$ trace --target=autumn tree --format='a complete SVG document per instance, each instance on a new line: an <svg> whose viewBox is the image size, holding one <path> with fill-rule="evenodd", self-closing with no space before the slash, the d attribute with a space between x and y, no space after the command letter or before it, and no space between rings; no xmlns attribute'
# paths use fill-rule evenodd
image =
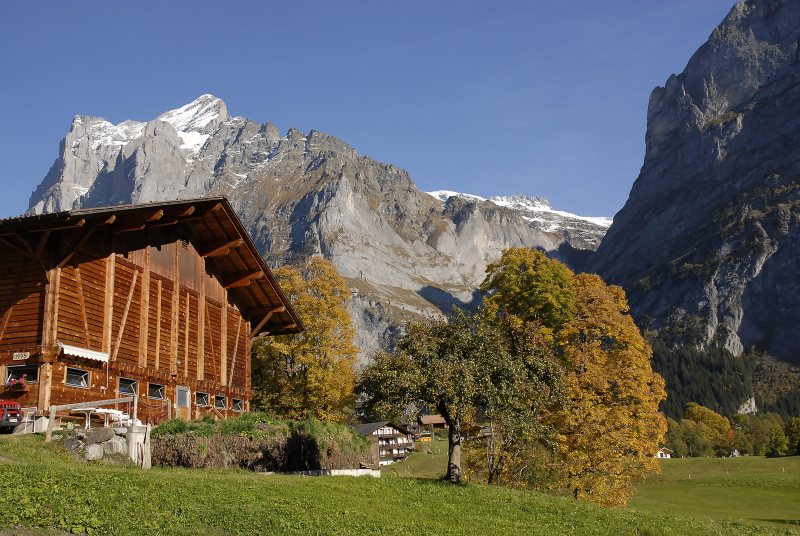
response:
<svg viewBox="0 0 800 536"><path fill-rule="evenodd" d="M626 298L621 288L607 285L597 276L583 274L575 275L564 265L536 250L516 248L504 251L501 259L487 268L487 276L481 287L488 309L505 310L520 322L538 321L545 336L550 334L565 371L566 403L563 409L551 415L552 423L556 426L559 450L564 466L562 484L576 497L607 504L621 504L625 502L635 482L659 466L653 457L666 431L665 419L658 413L658 404L665 396L663 379L653 372L650 362L651 351L629 314Z"/></svg>
<svg viewBox="0 0 800 536"><path fill-rule="evenodd" d="M565 467L563 484L574 496L609 505L624 504L637 481L650 471L658 470L658 462L653 456L666 431L666 423L657 406L665 396L663 379L653 372L650 363L651 350L628 313L628 305L621 287L606 285L597 275L579 274L572 279L575 296L575 312L558 332L558 343L565 362L567 402L563 410L553 416L559 430L558 440Z"/></svg>
<svg viewBox="0 0 800 536"><path fill-rule="evenodd" d="M345 422L354 403L355 361L358 350L354 343L355 332L348 312L347 305L351 295L347 286L330 262L317 256L308 264L298 267L283 266L274 272L282 288L305 325L305 331L298 334L270 337L259 342L254 349L253 370L253 402L256 407L283 417L298 419L312 417L335 422Z"/></svg>

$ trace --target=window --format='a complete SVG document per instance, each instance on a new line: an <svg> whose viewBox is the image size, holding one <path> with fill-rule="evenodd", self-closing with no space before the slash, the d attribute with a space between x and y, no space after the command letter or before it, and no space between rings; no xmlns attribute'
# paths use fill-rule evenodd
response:
<svg viewBox="0 0 800 536"><path fill-rule="evenodd" d="M217 395L216 397L215 395L215 408L220 409L227 409L227 399L225 396L221 396Z"/></svg>
<svg viewBox="0 0 800 536"><path fill-rule="evenodd" d="M205 393L195 392L195 404L198 406L205 407L209 406L209 394Z"/></svg>
<svg viewBox="0 0 800 536"><path fill-rule="evenodd" d="M119 378L119 395L125 394L130 395L137 395L138 387L138 383L136 380L124 378Z"/></svg>
<svg viewBox="0 0 800 536"><path fill-rule="evenodd" d="M76 387L89 388L89 372L87 371L75 368L69 368L69 366L66 370L66 385Z"/></svg>
<svg viewBox="0 0 800 536"><path fill-rule="evenodd" d="M148 386L148 398L161 400L165 398L164 393L164 385L149 383Z"/></svg>
<svg viewBox="0 0 800 536"><path fill-rule="evenodd" d="M26 383L38 383L38 365L22 365L18 366L6 366L6 374L5 383L15 380L18 381L24 378Z"/></svg>
<svg viewBox="0 0 800 536"><path fill-rule="evenodd" d="M176 406L180 408L186 408L190 407L190 389L183 387L176 387Z"/></svg>
<svg viewBox="0 0 800 536"><path fill-rule="evenodd" d="M244 410L243 401L238 399L232 399L232 407L233 411L239 412L243 412Z"/></svg>

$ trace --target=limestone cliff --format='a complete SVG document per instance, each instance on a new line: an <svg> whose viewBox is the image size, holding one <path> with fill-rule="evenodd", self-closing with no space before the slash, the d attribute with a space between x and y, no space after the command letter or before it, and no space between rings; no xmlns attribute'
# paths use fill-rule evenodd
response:
<svg viewBox="0 0 800 536"><path fill-rule="evenodd" d="M800 3L793 0L751 0L737 4L690 60L684 71L653 91L649 101L645 162L626 202L588 266L609 281L624 286L639 322L669 329L676 337L701 346L719 343L736 354L753 345L782 358L800 363L800 339L796 336L800 313L800 58Z"/></svg>

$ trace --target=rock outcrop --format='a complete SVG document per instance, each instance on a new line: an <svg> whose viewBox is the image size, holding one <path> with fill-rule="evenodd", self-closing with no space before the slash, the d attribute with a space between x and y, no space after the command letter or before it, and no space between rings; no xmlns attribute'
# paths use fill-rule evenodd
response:
<svg viewBox="0 0 800 536"><path fill-rule="evenodd" d="M800 313L800 164L800 3L788 0L754 0L737 3L709 39L692 57L684 71L653 91L649 102L645 162L626 202L588 266L609 281L625 287L639 323L667 329L680 340L701 346L720 344L736 354L753 345L787 360L800 363L800 339L796 336Z"/></svg>
<svg viewBox="0 0 800 536"><path fill-rule="evenodd" d="M488 262L498 258L503 248L515 246L539 247L566 260L596 247L610 222L560 213L539 200L536 211L531 199L520 197L489 200L461 195L433 196L419 190L405 170L364 157L343 141L316 130L306 134L292 128L283 137L274 125L228 116L224 102L205 94L192 103L145 123L129 121L114 125L102 119L78 115L61 145L61 153L41 185L31 194L30 214L121 203L135 203L212 195L226 195L270 264L274 266L322 255L331 260L348 281L354 295L351 311L364 357L379 347L390 346L404 320L440 314L454 305L476 305L479 299L476 291Z"/></svg>

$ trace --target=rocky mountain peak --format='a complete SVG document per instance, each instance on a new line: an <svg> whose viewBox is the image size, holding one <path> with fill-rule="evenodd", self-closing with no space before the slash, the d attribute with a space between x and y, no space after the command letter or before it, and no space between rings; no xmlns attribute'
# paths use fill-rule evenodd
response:
<svg viewBox="0 0 800 536"><path fill-rule="evenodd" d="M440 314L454 305L471 306L479 302L478 288L488 263L498 258L504 248L522 246L539 247L565 259L571 250L593 250L607 229L551 209L545 199L511 196L490 200L464 194L430 196L419 190L407 172L395 165L382 163L360 154L343 140L316 130L305 133L293 127L283 135L273 124L228 116L224 102L213 95L204 95L149 122L126 121L115 125L103 119L78 116L63 141L58 159L31 197L31 214L82 207L226 195L267 260L273 265L302 261L319 254L331 260L349 284L354 295L351 311L358 330L363 358L379 346L386 346L405 320ZM526 209L534 208L551 218L545 226Z"/></svg>
<svg viewBox="0 0 800 536"><path fill-rule="evenodd" d="M225 122L228 118L227 108L224 102L219 98L209 94L204 94L188 104L173 110L168 111L158 116L155 120L169 122L178 132L194 132L202 134L212 134L221 123Z"/></svg>

